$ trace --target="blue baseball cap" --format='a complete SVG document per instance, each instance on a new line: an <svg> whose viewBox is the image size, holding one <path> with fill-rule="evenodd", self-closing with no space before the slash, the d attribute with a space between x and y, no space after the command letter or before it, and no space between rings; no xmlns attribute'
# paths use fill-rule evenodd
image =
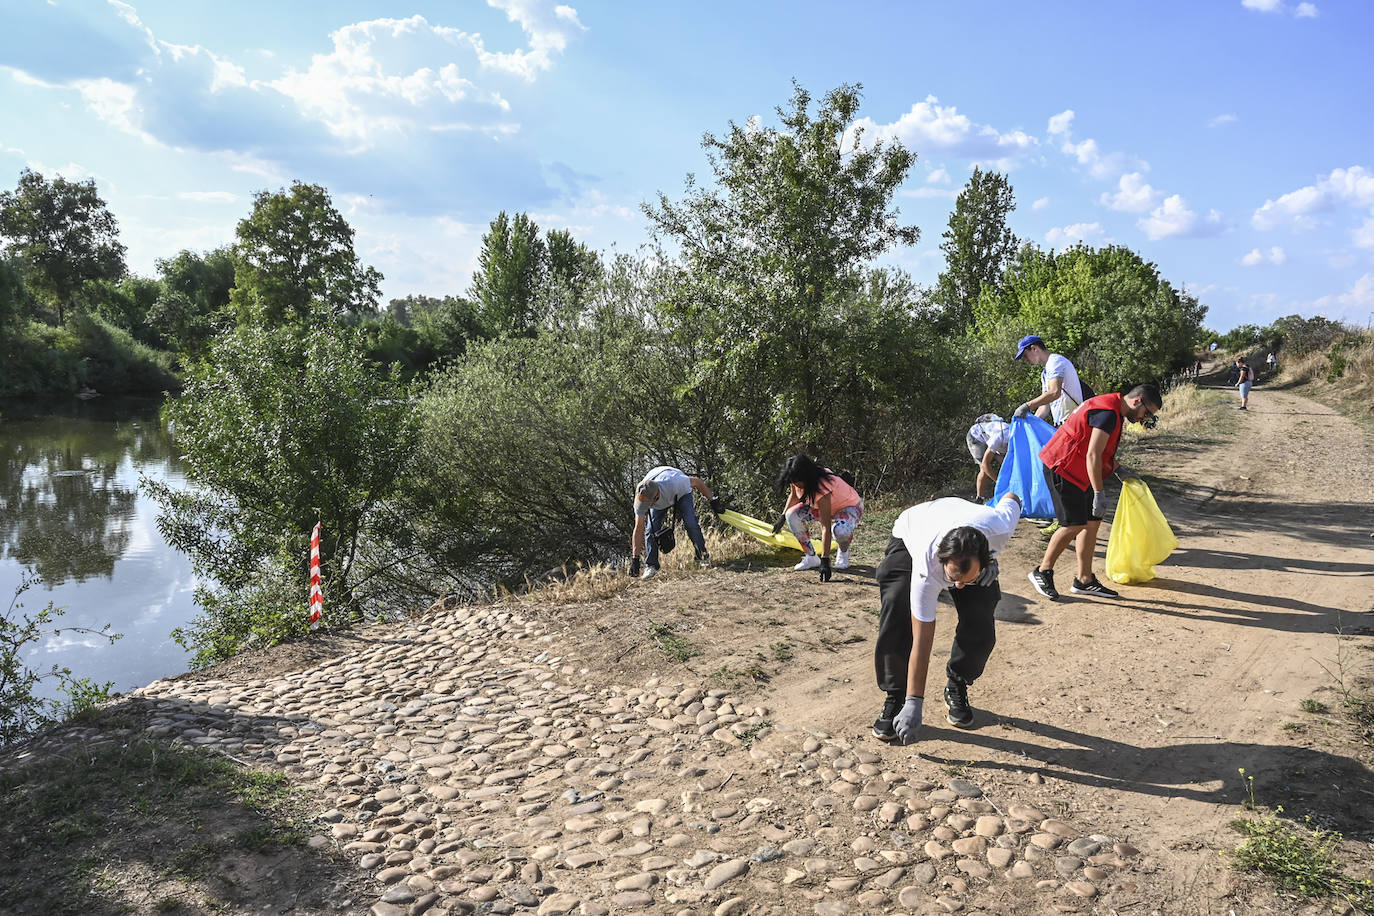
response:
<svg viewBox="0 0 1374 916"><path fill-rule="evenodd" d="M1039 336L1033 335L1028 335L1020 340L1017 353L1014 359L1017 360L1021 359L1026 349L1033 345L1038 344L1044 347L1044 342Z"/></svg>

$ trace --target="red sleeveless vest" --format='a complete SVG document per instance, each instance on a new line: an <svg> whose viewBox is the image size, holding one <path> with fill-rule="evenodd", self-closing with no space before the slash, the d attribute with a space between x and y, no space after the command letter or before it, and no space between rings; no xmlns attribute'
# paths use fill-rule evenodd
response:
<svg viewBox="0 0 1374 916"><path fill-rule="evenodd" d="M1090 398L1069 416L1039 453L1040 460L1066 480L1084 490L1090 490L1091 486L1086 467L1087 446L1093 429L1087 422L1087 415L1090 410L1109 409L1118 413L1119 421L1109 438L1102 457L1104 482L1114 465L1114 457L1125 422L1123 397L1115 392Z"/></svg>

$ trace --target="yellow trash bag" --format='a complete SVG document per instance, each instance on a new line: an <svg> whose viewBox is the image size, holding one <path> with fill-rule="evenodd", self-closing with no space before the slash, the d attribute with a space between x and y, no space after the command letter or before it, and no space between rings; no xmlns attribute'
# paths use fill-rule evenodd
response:
<svg viewBox="0 0 1374 916"><path fill-rule="evenodd" d="M1106 573L1114 582L1126 584L1142 583L1154 578L1154 566L1164 561L1178 546L1177 540L1146 484L1138 478L1127 478L1124 483L1111 528L1106 557Z"/></svg>
<svg viewBox="0 0 1374 916"><path fill-rule="evenodd" d="M765 545L786 549L802 550L801 546L794 535L785 527L775 534L771 531L771 524L731 510L725 510L716 514L718 518L732 527L749 535Z"/></svg>

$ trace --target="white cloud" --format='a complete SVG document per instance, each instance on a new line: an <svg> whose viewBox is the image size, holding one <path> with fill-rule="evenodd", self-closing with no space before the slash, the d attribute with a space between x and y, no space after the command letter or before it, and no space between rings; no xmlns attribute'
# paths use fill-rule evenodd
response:
<svg viewBox="0 0 1374 916"><path fill-rule="evenodd" d="M1255 248L1240 258L1240 263L1245 266L1257 266L1266 262L1275 265L1281 265L1287 261L1287 255L1283 248L1274 246L1265 251Z"/></svg>
<svg viewBox="0 0 1374 916"><path fill-rule="evenodd" d="M1051 201L1049 197L1040 197L1032 203L1032 210L1037 211L1043 210L1049 206Z"/></svg>
<svg viewBox="0 0 1374 916"><path fill-rule="evenodd" d="M1352 233L1352 241L1357 247L1374 249L1374 217L1368 219Z"/></svg>
<svg viewBox="0 0 1374 916"><path fill-rule="evenodd" d="M231 192L219 191L189 191L178 193L177 198L184 200L201 203L231 203L238 200L239 196Z"/></svg>
<svg viewBox="0 0 1374 916"><path fill-rule="evenodd" d="M1210 129L1234 123L1238 120L1238 116L1233 113L1224 113L1213 117L1208 120L1207 125Z"/></svg>
<svg viewBox="0 0 1374 916"><path fill-rule="evenodd" d="M977 124L951 106L941 105L935 96L930 95L923 101L915 103L908 112L890 124L878 124L869 118L860 118L851 127L845 142L846 149L852 146L854 131L861 130L865 136L897 139L910 148L923 153L929 150L938 150L974 159L1001 157L998 164L1003 166L1035 148L1039 140L1018 129L1003 133L988 125Z"/></svg>
<svg viewBox="0 0 1374 916"><path fill-rule="evenodd" d="M1080 242L1087 244L1111 241L1105 236L1102 225L1096 221L1089 223L1077 223L1062 227L1051 228L1046 234L1046 242L1053 247L1063 246L1068 247Z"/></svg>
<svg viewBox="0 0 1374 916"><path fill-rule="evenodd" d="M1278 14L1290 12L1296 18L1317 18L1319 9L1312 2L1301 2L1291 9L1281 0L1241 0L1241 5L1245 8L1263 13L1273 13Z"/></svg>
<svg viewBox="0 0 1374 916"><path fill-rule="evenodd" d="M939 167L930 173L926 178L926 182L931 184L940 183L947 184L951 182L951 177L948 171L943 167Z"/></svg>
<svg viewBox="0 0 1374 916"><path fill-rule="evenodd" d="M948 188L922 187L914 189L906 189L899 192L901 196L918 199L945 199L952 200L956 199L959 193L959 189Z"/></svg>
<svg viewBox="0 0 1374 916"><path fill-rule="evenodd" d="M1148 163L1121 152L1103 152L1096 140L1089 138L1077 142L1073 139L1072 124L1075 115L1071 109L1049 118L1048 134L1058 140L1061 152L1074 157L1080 165L1086 166L1093 178L1106 179L1130 170L1145 171L1149 169Z"/></svg>
<svg viewBox="0 0 1374 916"><path fill-rule="evenodd" d="M1111 209L1122 212L1143 213L1157 206L1161 193L1146 183L1142 174L1137 171L1120 176L1117 193L1105 193L1100 197L1100 202Z"/></svg>
<svg viewBox="0 0 1374 916"><path fill-rule="evenodd" d="M1366 273L1353 282L1351 286L1342 293L1324 296L1311 303L1311 310L1329 317L1338 319L1342 318L1369 321L1371 309L1374 309L1374 273Z"/></svg>
<svg viewBox="0 0 1374 916"><path fill-rule="evenodd" d="M1314 183L1283 195L1276 200L1267 200L1252 216L1251 223L1254 228L1262 230L1274 229L1286 223L1299 230L1312 228L1315 224L1313 214L1329 212L1344 204L1364 208L1374 208L1374 174L1359 165L1348 168L1337 168Z"/></svg>
<svg viewBox="0 0 1374 916"><path fill-rule="evenodd" d="M1168 197L1146 217L1138 221L1139 226L1151 241L1174 237L1197 237L1217 234L1222 228L1221 215L1217 210L1211 210L1204 216L1200 216L1190 208L1182 196L1176 194Z"/></svg>

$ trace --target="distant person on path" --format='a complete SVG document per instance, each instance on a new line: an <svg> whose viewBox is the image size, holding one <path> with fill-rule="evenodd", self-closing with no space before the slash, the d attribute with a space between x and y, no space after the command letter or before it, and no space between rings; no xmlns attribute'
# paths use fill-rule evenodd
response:
<svg viewBox="0 0 1374 916"><path fill-rule="evenodd" d="M958 619L946 671L947 683L944 692L948 723L960 728L971 728L975 717L967 695L968 687L981 675L996 643L994 612L1001 596L996 555L1006 546L1020 519L1021 506L1017 495L1008 492L995 506L983 506L958 498L942 498L908 508L897 519L876 576L880 591L880 607L874 666L878 686L887 696L872 730L875 737L905 745L919 740L929 663L933 644L938 595L948 588Z"/></svg>
<svg viewBox="0 0 1374 916"><path fill-rule="evenodd" d="M794 569L798 571L819 569L821 582L830 581L832 571L831 554L832 539L838 549L832 569L847 569L849 565L849 549L863 512L863 501L852 485L832 470L822 466L805 454L796 454L785 461L777 480L777 488L789 494L781 516L773 528L775 534L786 524L803 548L805 554ZM818 558L809 534L808 522L820 522L822 547Z"/></svg>
<svg viewBox="0 0 1374 916"><path fill-rule="evenodd" d="M670 466L659 466L652 469L637 485L634 506L634 525L631 541L630 574L648 580L658 574L660 567L658 536L669 509L675 507L695 548L696 561L703 567L709 566L709 556L693 503L692 490L699 492L710 502L713 511L720 511L718 500L704 481ZM641 543L646 551L641 575Z"/></svg>
<svg viewBox="0 0 1374 916"><path fill-rule="evenodd" d="M1200 376L1203 368L1203 364L1201 360L1197 360L1194 366L1194 371L1193 373L1195 378L1201 377Z"/></svg>
<svg viewBox="0 0 1374 916"><path fill-rule="evenodd" d="M1240 372L1240 360L1236 358L1233 362L1228 373L1228 384L1233 385L1237 384Z"/></svg>
<svg viewBox="0 0 1374 916"><path fill-rule="evenodd" d="M1079 376L1072 362L1064 356L1049 352L1040 336L1030 335L1021 339L1015 359L1043 368L1041 374L1042 394L1016 408L1012 416L1019 418L1034 412L1057 427L1085 400L1085 393Z"/></svg>
<svg viewBox="0 0 1374 916"><path fill-rule="evenodd" d="M1272 350L1267 355L1266 360L1266 364L1269 371L1272 372L1276 371L1278 367L1278 363L1276 355Z"/></svg>
<svg viewBox="0 0 1374 916"><path fill-rule="evenodd" d="M998 469L1010 446L1010 425L996 414L985 414L978 417L966 435L966 444L974 460L979 466L975 487L977 501L981 503L991 496L996 486Z"/></svg>
<svg viewBox="0 0 1374 916"><path fill-rule="evenodd" d="M1124 478L1136 476L1115 463L1115 454L1126 420L1144 422L1162 407L1162 399L1157 386L1146 384L1137 386L1124 395L1112 393L1091 398L1061 426L1040 452L1044 475L1049 486L1060 527L1050 539L1040 565L1029 573L1029 579L1039 593L1054 601L1060 596L1054 584L1053 569L1058 557L1076 537L1077 574L1070 587L1073 593L1113 599L1119 595L1098 581L1092 569L1097 533L1106 510L1105 480L1114 471Z"/></svg>
<svg viewBox="0 0 1374 916"><path fill-rule="evenodd" d="M1240 410L1246 410L1248 406L1248 397L1256 375L1243 357L1236 360L1237 374L1236 386L1240 393Z"/></svg>

